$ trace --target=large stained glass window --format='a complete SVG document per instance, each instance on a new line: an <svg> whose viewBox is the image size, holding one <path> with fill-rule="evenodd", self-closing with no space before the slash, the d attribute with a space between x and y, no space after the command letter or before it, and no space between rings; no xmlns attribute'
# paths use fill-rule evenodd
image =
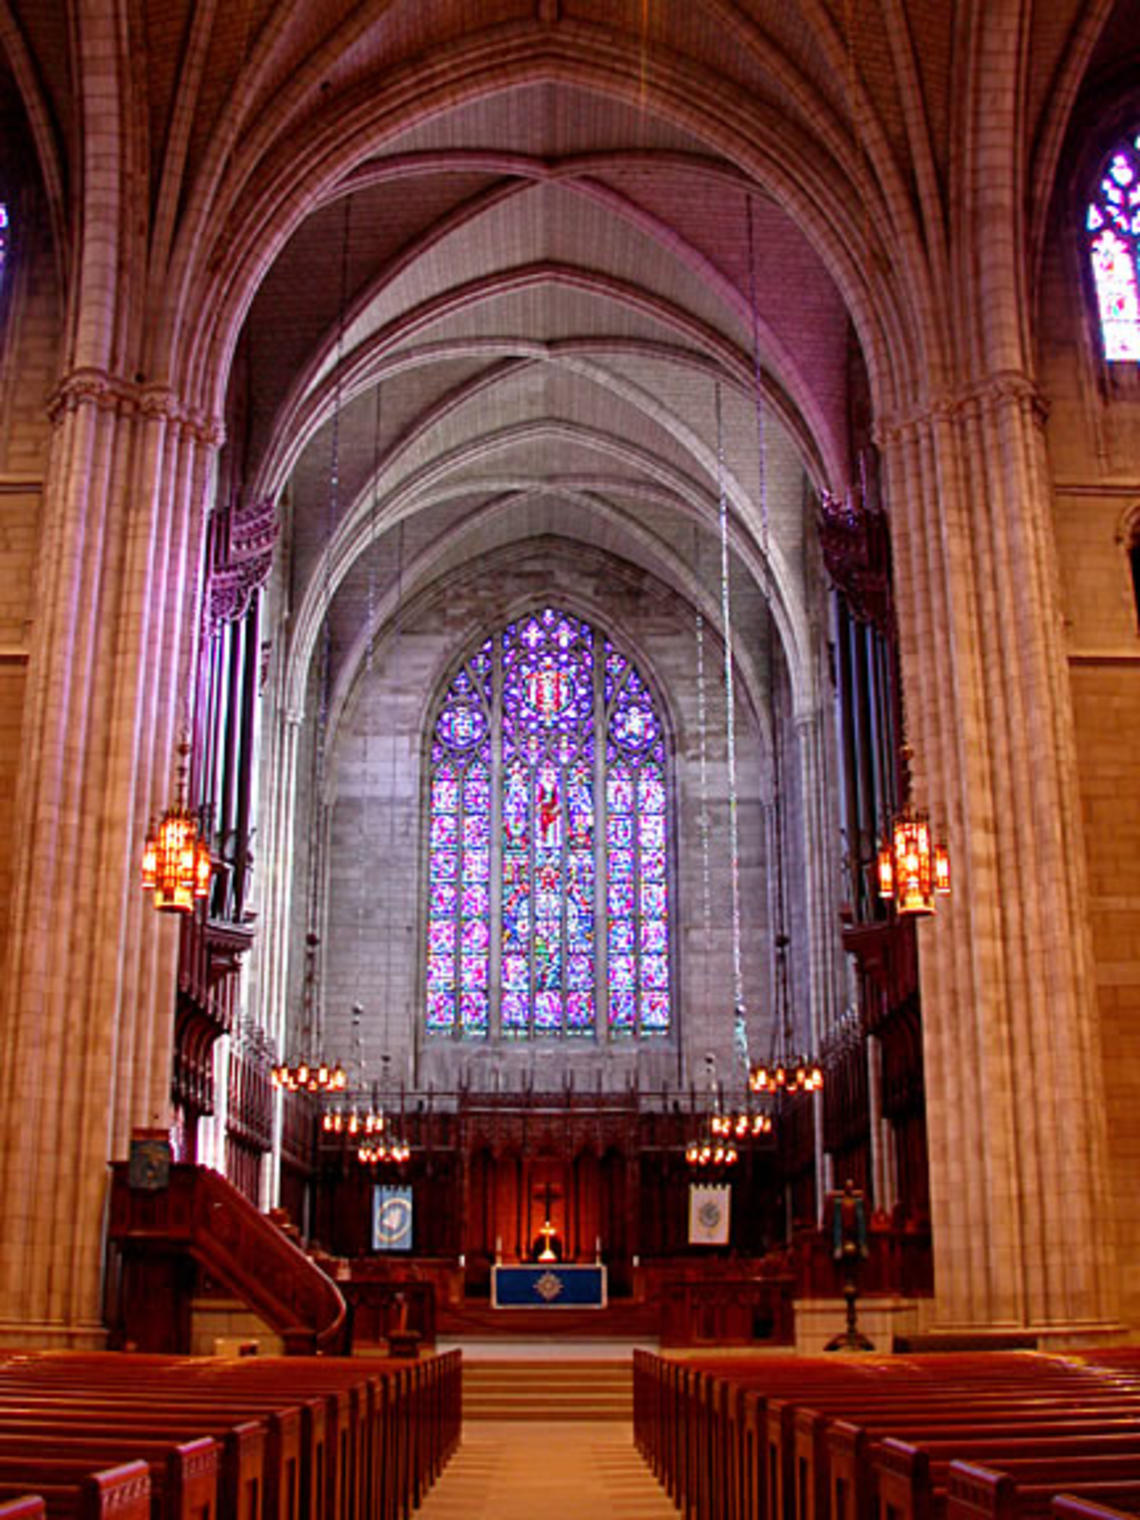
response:
<svg viewBox="0 0 1140 1520"><path fill-rule="evenodd" d="M1140 361L1140 293L1137 286L1140 267L1140 134L1124 142L1108 157L1086 215L1086 236L1106 359L1112 361Z"/></svg>
<svg viewBox="0 0 1140 1520"><path fill-rule="evenodd" d="M431 1034L515 1038L661 1035L670 1028L668 825L664 733L651 693L630 659L587 623L557 608L546 607L515 620L465 661L448 688L433 725L431 751L426 1024Z"/></svg>

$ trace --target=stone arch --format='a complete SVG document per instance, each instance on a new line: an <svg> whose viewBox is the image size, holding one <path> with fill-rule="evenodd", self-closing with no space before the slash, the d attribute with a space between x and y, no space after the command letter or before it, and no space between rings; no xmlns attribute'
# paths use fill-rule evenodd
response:
<svg viewBox="0 0 1140 1520"><path fill-rule="evenodd" d="M540 29L528 37L524 30L495 50L478 41L449 54L446 78L437 59L424 77L394 80L385 96L353 103L352 115L335 117L305 155L267 167L258 186L245 185L243 226L236 229L219 216L217 233L237 250L224 272L204 255L201 269L189 235L174 272L178 307L216 312L214 322L187 342L179 367L186 377L184 388L207 408L217 410L237 333L261 276L294 228L336 182L351 190L351 173L385 140L417 120L448 111L462 101L538 80L565 79L619 99L642 102L644 82L633 65L623 66L583 37L567 52ZM819 157L818 145L798 137L784 123L758 121L742 98L727 106L723 81L713 81L691 66L657 76L649 86L649 99L665 119L697 134L775 197L814 245L841 290L859 334L880 408L896 397L915 393L923 365L937 367L928 328L935 310L918 232L900 184L891 192L891 252L899 274L892 284L880 273L893 263L868 259L851 234L864 223L853 187L835 181L835 163ZM805 165L820 168L827 195L805 184ZM162 341L172 355L182 347L175 316ZM289 200L281 199L280 184L290 184ZM198 237L205 236L200 207ZM211 392L207 376L219 377Z"/></svg>

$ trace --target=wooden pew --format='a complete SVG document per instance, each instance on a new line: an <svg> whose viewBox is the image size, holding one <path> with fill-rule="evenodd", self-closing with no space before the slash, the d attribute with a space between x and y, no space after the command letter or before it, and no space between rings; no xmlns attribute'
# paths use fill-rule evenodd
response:
<svg viewBox="0 0 1140 1520"><path fill-rule="evenodd" d="M1134 1514L1128 1514L1092 1500L1069 1494L1055 1495L1051 1502L1052 1520L1134 1520ZM4 1520L2 1512L0 1512L0 1520Z"/></svg>
<svg viewBox="0 0 1140 1520"><path fill-rule="evenodd" d="M867 1446L843 1431L846 1422L857 1423L869 1438L923 1434L923 1444L945 1431L964 1439L972 1428L980 1439L997 1428L1024 1422L1030 1435L1035 1422L1063 1423L1082 1409L1092 1421L1120 1412L1123 1396L1110 1390L1076 1388L1064 1375L1052 1382L1045 1368L1043 1382L1031 1393L1019 1379L1004 1387L993 1382L982 1388L956 1381L912 1387L902 1396L835 1391L812 1409L785 1399L769 1402L768 1429L771 1513L785 1520L821 1520L831 1513L856 1515L865 1520L873 1511L873 1488L866 1457Z"/></svg>
<svg viewBox="0 0 1140 1520"><path fill-rule="evenodd" d="M966 1520L962 1504L951 1509L949 1498L951 1478L965 1466L977 1472L997 1472L1026 1491L1017 1502L1019 1512L1030 1502L1035 1515L1048 1515L1052 1495L1063 1490L1083 1489L1085 1485L1134 1485L1140 1494L1140 1449L1130 1454L1085 1455L1058 1444L1047 1456L1000 1455L1000 1468L987 1468L983 1463L971 1463L968 1452L947 1462L933 1461L924 1449L887 1438L873 1457L878 1495L878 1515L884 1520L947 1520ZM1007 1491L1001 1490L1002 1502Z"/></svg>
<svg viewBox="0 0 1140 1520"><path fill-rule="evenodd" d="M41 1500L47 1520L151 1520L150 1472L146 1461L132 1461L109 1468L77 1470L70 1464L56 1462L40 1464L40 1474L35 1483L35 1497ZM26 1505L28 1483L9 1482L0 1477L0 1501Z"/></svg>
<svg viewBox="0 0 1140 1520"><path fill-rule="evenodd" d="M45 1505L41 1495L24 1495L19 1497L0 1502L0 1520L45 1520Z"/></svg>
<svg viewBox="0 0 1140 1520"><path fill-rule="evenodd" d="M1085 1504L1122 1510L1127 1514L1140 1513L1140 1481L1062 1481L1059 1476L1038 1483L1018 1482L1012 1475L977 1464L956 1461L951 1466L948 1481L946 1512L948 1520L1026 1520L1044 1520L1063 1496L1069 1506L1079 1506L1075 1516L1069 1508L1073 1520L1080 1520Z"/></svg>
<svg viewBox="0 0 1140 1520"><path fill-rule="evenodd" d="M242 1359L237 1361L144 1355L22 1352L0 1355L0 1432L18 1404L28 1419L50 1419L54 1411L96 1425L134 1419L140 1432L146 1423L186 1421L187 1431L211 1421L210 1433L223 1437L220 1427L257 1413L267 1426L266 1450L276 1442L282 1450L267 1459L260 1485L267 1495L266 1520L398 1520L416 1506L458 1443L461 1425L461 1370L459 1353L407 1363L351 1361L332 1358ZM290 1473L286 1430L299 1417L306 1434L290 1449L301 1452L301 1477ZM253 1509L225 1504L223 1520L252 1520Z"/></svg>
<svg viewBox="0 0 1140 1520"><path fill-rule="evenodd" d="M298 1520L299 1508L286 1508L290 1487L289 1472L297 1459L289 1444L296 1441L287 1421L269 1421L277 1440L269 1453L267 1421L247 1419L248 1406L229 1414L215 1402L165 1402L159 1389L147 1394L115 1393L100 1389L84 1395L70 1388L52 1396L36 1386L21 1394L0 1384L0 1433L22 1429L30 1433L34 1423L46 1429L79 1429L111 1435L121 1432L125 1439L165 1436L187 1438L206 1435L215 1439L220 1447L218 1482L218 1508L220 1520Z"/></svg>
<svg viewBox="0 0 1140 1520"><path fill-rule="evenodd" d="M45 1468L55 1471L63 1461L89 1472L136 1459L147 1462L149 1471L152 1520L216 1520L218 1446L209 1436L178 1443L169 1440L117 1435L92 1438L63 1427L50 1434L7 1435L0 1430L0 1479L6 1482L23 1481L32 1485Z"/></svg>
<svg viewBox="0 0 1140 1520"><path fill-rule="evenodd" d="M889 1412L911 1412L916 1401L954 1414L964 1399L1000 1406L1015 1398L1066 1408L1078 1394L1112 1404L1113 1390L1070 1360L1017 1352L863 1359L849 1363L827 1359L766 1358L753 1362L709 1357L670 1366L644 1352L635 1365L635 1396L639 1427L635 1435L659 1478L686 1514L743 1520L812 1520L826 1505L812 1493L813 1462L821 1449L818 1429L807 1451L796 1429L797 1410L803 1402L826 1403L832 1416L875 1407L885 1418ZM977 1377L982 1367L986 1375L985 1391L979 1395Z"/></svg>
<svg viewBox="0 0 1140 1520"><path fill-rule="evenodd" d="M918 1404L916 1412L888 1419L865 1418L858 1424L802 1408L797 1413L797 1451L811 1443L817 1448L804 1480L809 1502L803 1513L831 1520L872 1520L877 1508L872 1457L879 1441L887 1435L931 1449L932 1443L943 1442L957 1455L976 1450L975 1443L1002 1440L1048 1439L1057 1441L1115 1433L1140 1443L1140 1402L1131 1414L1121 1413L1119 1401L1104 1405L1066 1402L1063 1406L1033 1407L1015 1401L978 1410L966 1399L948 1414L935 1415ZM821 1441L825 1455L818 1453Z"/></svg>

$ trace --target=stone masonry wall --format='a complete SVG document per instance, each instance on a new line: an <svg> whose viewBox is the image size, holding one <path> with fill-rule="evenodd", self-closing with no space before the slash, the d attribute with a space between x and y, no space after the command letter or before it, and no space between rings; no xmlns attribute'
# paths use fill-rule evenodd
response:
<svg viewBox="0 0 1140 1520"><path fill-rule="evenodd" d="M348 1049L352 1003L363 1003L362 1038L367 1079L453 1086L461 1078L514 1086L533 1077L537 1086L560 1086L569 1060L577 1084L623 1085L636 1071L643 1086L701 1079L706 1052L714 1053L721 1076L731 1075L732 954L723 687L717 641L706 636L710 923L704 922L695 641L692 610L651 580L600 555L539 552L523 546L485 572L437 589L404 614L398 644L378 647L371 677L357 687L331 756L335 789L327 927L326 1020L330 1048ZM556 1042L530 1043L494 1055L475 1042L422 1039L425 842L424 740L432 710L462 652L521 610L546 600L561 603L613 635L655 686L672 739L674 956L677 1038L639 1051L615 1045L587 1049ZM755 714L738 701L738 793L740 797L744 979L753 1051L766 1050L769 1040L768 887L760 738Z"/></svg>
<svg viewBox="0 0 1140 1520"><path fill-rule="evenodd" d="M1140 635L1123 530L1140 501L1140 365L1104 366L1077 251L1077 208L1062 205L1046 268L1042 312L1041 384L1050 411L1047 438L1055 479L1055 514L1078 747L1090 914L1104 1065L1110 1165L1109 1192L1114 1201L1123 1319L1133 1325L1140 1323L1140 1279L1127 1267L1140 1256Z"/></svg>

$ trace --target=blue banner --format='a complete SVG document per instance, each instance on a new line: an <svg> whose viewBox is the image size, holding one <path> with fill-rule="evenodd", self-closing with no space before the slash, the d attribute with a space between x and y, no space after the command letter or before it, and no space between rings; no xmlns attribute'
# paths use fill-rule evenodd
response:
<svg viewBox="0 0 1140 1520"><path fill-rule="evenodd" d="M373 1250L411 1252L413 1244L413 1191L411 1186L388 1186L376 1185L373 1190L372 1235Z"/></svg>

